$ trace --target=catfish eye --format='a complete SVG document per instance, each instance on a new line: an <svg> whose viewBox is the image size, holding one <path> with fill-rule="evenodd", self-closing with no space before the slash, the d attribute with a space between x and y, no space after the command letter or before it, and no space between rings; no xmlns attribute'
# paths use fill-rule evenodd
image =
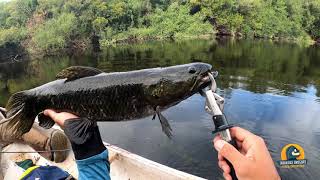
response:
<svg viewBox="0 0 320 180"><path fill-rule="evenodd" d="M188 71L191 75L192 74L196 73L196 68L192 66L188 68Z"/></svg>

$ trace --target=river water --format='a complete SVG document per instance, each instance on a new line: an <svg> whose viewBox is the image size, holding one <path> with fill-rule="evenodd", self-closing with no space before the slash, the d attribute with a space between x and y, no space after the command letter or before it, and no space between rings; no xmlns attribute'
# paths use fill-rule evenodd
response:
<svg viewBox="0 0 320 180"><path fill-rule="evenodd" d="M148 42L139 44L110 47L95 55L69 56L52 57L39 60L0 64L0 105L4 105L11 94L18 91L31 88L53 80L57 72L69 66L76 65L81 65L97 67L107 72L122 71L187 63L197 61L210 63L220 73L217 82L219 88L218 92L226 99L225 113L229 121L249 130L265 139L270 152L280 174L283 179L317 179L320 175L320 48L314 47L305 48L293 44L281 43L274 43L267 41L227 40L223 41L209 40L190 40L178 42ZM217 154L213 148L211 142L213 136L211 132L214 128L211 118L204 110L204 98L197 94L162 113L168 118L173 130L173 140L168 139L161 131L159 120L152 121L150 117L135 121L110 123L104 122L99 124L103 140L155 161L192 174L211 179L221 179L222 175L217 165ZM281 168L278 164L282 147L291 143L298 144L304 148L307 164L302 168Z"/></svg>

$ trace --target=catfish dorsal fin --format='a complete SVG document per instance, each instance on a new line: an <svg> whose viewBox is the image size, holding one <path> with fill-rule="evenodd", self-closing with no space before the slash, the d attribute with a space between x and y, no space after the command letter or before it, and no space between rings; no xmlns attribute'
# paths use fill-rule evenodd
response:
<svg viewBox="0 0 320 180"><path fill-rule="evenodd" d="M100 70L92 67L78 66L72 66L65 69L64 69L56 75L56 78L59 79L63 79L67 78L66 82L67 81L72 81L81 78L90 76L94 76L98 74L102 73L104 72Z"/></svg>

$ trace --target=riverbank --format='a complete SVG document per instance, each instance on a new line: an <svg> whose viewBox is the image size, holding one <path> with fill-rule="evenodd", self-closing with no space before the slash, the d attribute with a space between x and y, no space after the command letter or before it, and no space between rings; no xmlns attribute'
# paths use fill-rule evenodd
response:
<svg viewBox="0 0 320 180"><path fill-rule="evenodd" d="M221 34L215 31L215 33L210 34L206 34L195 36L189 35L182 35L178 38L168 37L154 36L156 37L148 36L140 36L130 35L130 36L119 39L105 40L101 42L100 46L102 47L106 47L114 45L132 44L136 43L140 43L150 41L163 41L168 40L177 41L195 39L246 39L254 41L257 40L270 40L274 42L283 42L301 45L301 46L305 46L320 45L320 38L318 39L313 39L306 37L297 38L281 37L245 37L241 35L238 35L242 33L230 34Z"/></svg>
<svg viewBox="0 0 320 180"><path fill-rule="evenodd" d="M181 36L178 38L163 37L157 36L156 37L148 36L143 37L141 36L134 36L132 35L128 37L119 39L115 39L108 41L104 41L100 43L87 45L83 42L79 41L75 43L70 47L58 50L56 52L48 54L38 53L31 53L23 47L14 45L9 45L0 47L0 63L9 62L16 62L24 60L33 59L41 59L45 57L49 57L72 56L80 56L84 54L98 54L106 49L110 47L119 47L128 45L132 45L141 44L149 42L176 42L174 41L181 42L192 40L198 41L201 40L211 40L221 42L221 41L240 40L257 41L270 41L274 43L297 44L300 46L307 47L311 45L320 46L320 42L314 41L312 40L308 41L296 39L282 38L263 38L259 37L247 38L242 36L224 35L218 35L211 33L213 34L207 34L195 36Z"/></svg>
<svg viewBox="0 0 320 180"><path fill-rule="evenodd" d="M0 63L11 62L15 62L20 61L24 59L28 59L28 52L22 47L18 45L14 44L6 44L8 45L0 46Z"/></svg>
<svg viewBox="0 0 320 180"><path fill-rule="evenodd" d="M216 38L215 34L213 33L209 34L195 35L187 35L183 34L178 36L179 37L171 37L153 36L147 36L133 35L129 35L129 36L117 39L108 40L104 40L100 43L102 48L103 48L114 45L119 45L128 44L141 43L151 41L177 41L195 39L212 39Z"/></svg>

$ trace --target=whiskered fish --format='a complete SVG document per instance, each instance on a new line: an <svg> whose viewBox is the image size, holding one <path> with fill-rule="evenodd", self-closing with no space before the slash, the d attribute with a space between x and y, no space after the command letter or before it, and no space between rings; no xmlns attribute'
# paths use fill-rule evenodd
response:
<svg viewBox="0 0 320 180"><path fill-rule="evenodd" d="M6 115L9 120L8 128L12 128L15 133L22 134L28 132L31 128L35 118L38 117L39 125L45 128L50 128L54 125L54 121L41 113L46 109L50 108L60 111L70 112L80 117L84 117L91 121L121 121L132 120L152 115L154 120L158 115L163 131L168 137L172 137L172 130L168 121L161 113L161 111L175 105L196 93L201 89L207 86L210 82L208 74L211 70L212 66L205 63L189 63L191 64L180 65L162 68L155 68L124 72L106 73L100 70L91 67L73 66L63 70L57 74L57 80L48 83L38 87L16 93L10 97L6 107L7 110Z"/></svg>

